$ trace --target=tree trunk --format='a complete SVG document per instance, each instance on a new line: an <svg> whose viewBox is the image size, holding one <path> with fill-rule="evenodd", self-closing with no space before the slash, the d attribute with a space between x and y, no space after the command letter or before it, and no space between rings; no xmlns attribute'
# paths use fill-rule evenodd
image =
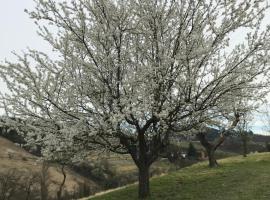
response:
<svg viewBox="0 0 270 200"><path fill-rule="evenodd" d="M64 185L66 180L66 176L65 169L64 170L65 165L62 165L61 168L61 170L63 177L62 183L60 184L59 189L57 192L57 199L60 200L62 199L62 193Z"/></svg>
<svg viewBox="0 0 270 200"><path fill-rule="evenodd" d="M217 167L218 165L218 164L215 158L215 149L213 148L209 149L207 149L209 163L209 167L214 168L212 167Z"/></svg>
<svg viewBox="0 0 270 200"><path fill-rule="evenodd" d="M150 195L150 190L149 177L150 179L149 174L149 168L151 167L147 166L143 165L144 166L139 166L139 199L144 199Z"/></svg>
<svg viewBox="0 0 270 200"><path fill-rule="evenodd" d="M247 142L245 138L243 140L243 157L247 157Z"/></svg>
<svg viewBox="0 0 270 200"><path fill-rule="evenodd" d="M31 185L28 185L26 191L26 200L29 200L30 198L31 189Z"/></svg>
<svg viewBox="0 0 270 200"><path fill-rule="evenodd" d="M214 168L212 167L217 167L218 165L218 164L215 158L215 151L218 147L219 146L221 145L224 140L220 140L217 144L213 144L208 141L206 137L206 133L203 133L201 132L197 134L197 137L202 145L205 149L207 153L209 162L209 167Z"/></svg>
<svg viewBox="0 0 270 200"><path fill-rule="evenodd" d="M164 138L162 138L158 135L156 135L149 141L150 140L146 141L147 140L145 134L146 131L148 126L150 126L152 122L150 124L149 120L144 127L141 129L137 123L138 135L137 141L136 141L122 137L120 139L121 144L126 147L134 162L138 168L139 175L138 179L139 183L139 188L138 195L139 199L144 199L150 196L150 180L149 170L152 163L156 160L157 160L160 153L166 146L165 143L168 139L169 134L167 132Z"/></svg>
<svg viewBox="0 0 270 200"><path fill-rule="evenodd" d="M49 176L48 172L49 168L49 163L48 163L44 161L42 164L42 166L39 178L40 180L39 179L40 185L40 190L41 200L47 200L48 198L48 194Z"/></svg>

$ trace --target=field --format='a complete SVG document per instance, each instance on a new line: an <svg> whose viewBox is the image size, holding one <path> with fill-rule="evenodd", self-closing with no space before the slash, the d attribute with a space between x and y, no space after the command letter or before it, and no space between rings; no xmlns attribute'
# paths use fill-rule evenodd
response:
<svg viewBox="0 0 270 200"><path fill-rule="evenodd" d="M262 153L260 154L251 154L246 158L239 156L224 159L219 161L220 165L217 169L209 169L206 162L200 163L160 177L151 178L151 196L148 200L175 200L179 199L184 200L259 200L270 200L270 175L269 171L270 167L270 153ZM127 200L125 199L133 200L137 199L137 185L133 185L94 197L90 198L92 200Z"/></svg>

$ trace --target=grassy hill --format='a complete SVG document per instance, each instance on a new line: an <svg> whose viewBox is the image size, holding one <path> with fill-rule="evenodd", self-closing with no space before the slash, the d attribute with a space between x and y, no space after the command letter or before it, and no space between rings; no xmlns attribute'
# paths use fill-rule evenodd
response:
<svg viewBox="0 0 270 200"><path fill-rule="evenodd" d="M238 156L224 159L219 161L221 166L215 169L209 169L206 162L200 163L169 174L164 176L152 178L151 181L151 192L152 196L148 199L155 200L233 200L270 200L270 153L262 153L260 154L252 154L245 158ZM125 199L133 200L137 199L137 185L131 185L124 188L90 198L92 200L127 200Z"/></svg>
<svg viewBox="0 0 270 200"><path fill-rule="evenodd" d="M6 175L12 171L15 174L21 174L27 176L35 174L40 174L41 172L42 165L39 158L27 152L23 149L16 145L12 142L0 136L0 180L2 175ZM80 187L88 187L92 194L99 189L98 185L92 181L85 178L76 173L70 169L66 169L66 176L67 174L66 181L64 187L64 192L69 194L76 195ZM61 172L60 167L56 164L51 164L47 171L48 179L48 188L49 192L48 193L51 200L56 196L56 191L63 180L63 176ZM19 199L15 196L21 194L21 191L17 191L19 192L11 199ZM23 184L27 181L22 177L20 182ZM21 199L25 199L23 196ZM19 187L15 189L18 190Z"/></svg>

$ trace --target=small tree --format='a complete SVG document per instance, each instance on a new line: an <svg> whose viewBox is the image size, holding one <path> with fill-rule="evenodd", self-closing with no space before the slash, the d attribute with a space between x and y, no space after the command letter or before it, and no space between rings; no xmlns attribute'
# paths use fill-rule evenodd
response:
<svg viewBox="0 0 270 200"><path fill-rule="evenodd" d="M172 134L176 132L180 134L212 118L220 107L229 107L233 98L256 98L261 97L262 88L268 84L266 79L257 78L268 74L268 55L269 31L260 31L260 23L266 8L264 0L230 1L205 1L129 0L125 1L119 0L75 0L70 2L58 3L52 0L36 0L37 6L33 12L29 12L30 16L40 24L39 35L49 42L57 56L54 60L42 52L31 50L23 56L18 56L19 63L8 63L0 68L2 76L11 92L2 97L2 104L8 115L22 118L28 133L36 136L28 138L32 141L43 143L43 146L69 146L72 151L82 152L94 148L105 148L116 153L130 154L139 171L139 198L145 198L150 194L149 179L149 168L166 146ZM250 31L244 43L234 46L229 43L230 33L246 27ZM56 28L50 31L51 24Z"/></svg>
<svg viewBox="0 0 270 200"><path fill-rule="evenodd" d="M63 164L61 164L61 165L60 169L61 167L61 172L63 176L62 182L61 183L59 187L59 190L57 192L57 198L58 200L62 200L63 199L62 194L63 196L63 191L66 179L65 165Z"/></svg>
<svg viewBox="0 0 270 200"><path fill-rule="evenodd" d="M247 145L251 138L253 134L254 133L250 130L248 130L249 128L249 123L251 120L251 116L250 112L245 112L247 113L244 113L240 122L237 127L237 131L236 133L238 137L240 137L242 144L243 153L243 157L247 157L248 150L248 146Z"/></svg>
<svg viewBox="0 0 270 200"><path fill-rule="evenodd" d="M265 148L267 152L270 152L270 146L269 142L266 142L265 144Z"/></svg>
<svg viewBox="0 0 270 200"><path fill-rule="evenodd" d="M240 114L237 112L235 112L234 115L234 119L231 125L226 129L223 126L222 128L219 132L218 130L218 136L213 140L215 141L209 141L207 138L207 133L212 129L208 127L204 127L196 133L196 135L202 145L206 150L208 157L209 163L209 167L217 167L218 165L218 164L215 157L215 152L220 145L222 145L228 135L230 135L230 132L235 128L238 123L240 119Z"/></svg>
<svg viewBox="0 0 270 200"><path fill-rule="evenodd" d="M64 189L67 176L66 169L67 165L70 164L74 155L72 151L69 151L65 148L64 147L60 148L59 147L55 149L53 150L53 148L55 148L55 145L51 145L50 148L51 148L50 151L55 151L54 152L52 155L51 153L47 154L49 152L43 152L43 155L46 157L47 161L50 161L50 163L55 163L59 169L61 174L63 177L61 182L59 185L57 192L56 191L57 200L61 200L65 197L63 197L64 193Z"/></svg>
<svg viewBox="0 0 270 200"><path fill-rule="evenodd" d="M190 158L196 158L197 156L197 151L192 142L190 142L189 145L187 152L187 156Z"/></svg>
<svg viewBox="0 0 270 200"><path fill-rule="evenodd" d="M22 181L21 186L22 190L25 192L26 196L25 195L25 200L29 200L31 199L31 195L32 197L36 191L35 192L35 187L38 185L39 181L39 175L38 173L30 172L32 173L27 173L22 176L22 180L20 181Z"/></svg>
<svg viewBox="0 0 270 200"><path fill-rule="evenodd" d="M244 131L240 133L242 135L240 135L242 143L243 155L243 157L247 157L248 151L248 143L251 139L253 135L253 133L250 129L249 131Z"/></svg>
<svg viewBox="0 0 270 200"><path fill-rule="evenodd" d="M48 162L44 161L43 160L42 165L40 171L38 176L39 176L40 195L41 199L42 200L47 200L48 198L49 190L48 192L49 183L50 185L49 178L49 171L48 171L50 166Z"/></svg>
<svg viewBox="0 0 270 200"><path fill-rule="evenodd" d="M14 169L9 169L7 172L3 173L0 174L0 200L10 200L13 195L14 197L15 192L20 189L20 184L19 186L18 182L20 179L21 178L20 173L19 173Z"/></svg>

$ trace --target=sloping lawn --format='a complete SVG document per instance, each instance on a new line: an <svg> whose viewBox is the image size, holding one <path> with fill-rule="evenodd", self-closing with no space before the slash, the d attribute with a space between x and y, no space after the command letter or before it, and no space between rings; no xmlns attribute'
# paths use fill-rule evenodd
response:
<svg viewBox="0 0 270 200"><path fill-rule="evenodd" d="M270 200L270 153L262 153L260 154L254 154L250 155L246 158L242 158L241 156L233 157L225 159L219 161L220 165L217 169L209 169L206 162L195 165L161 177L156 177L151 179L151 196L148 200L219 200ZM92 200L137 200L137 185L132 185L125 188L114 191L98 196L90 198Z"/></svg>

